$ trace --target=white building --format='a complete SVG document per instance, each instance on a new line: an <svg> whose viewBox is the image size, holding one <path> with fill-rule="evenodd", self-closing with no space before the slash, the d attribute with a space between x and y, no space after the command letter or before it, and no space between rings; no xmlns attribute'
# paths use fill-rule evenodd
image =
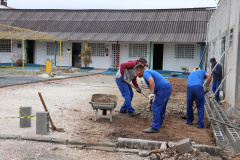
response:
<svg viewBox="0 0 240 160"><path fill-rule="evenodd" d="M61 66L68 66L68 58L67 49L71 49L70 60L70 65L75 66L79 59L78 55L87 45L93 48L93 54L92 58L93 62L89 67L100 68L110 68L117 63L117 49L118 47L119 63L144 57L148 60L151 69L180 71L182 66L187 66L190 71L199 64L203 47L206 40L207 23L214 10L209 8L191 8L189 9L170 9L148 10L58 10L52 9L48 10L18 9L0 9L0 24L29 29L36 31L46 32L62 39L62 47ZM55 59L55 43L43 41L27 40L25 44L25 49L28 59L28 63L41 64L45 64L46 58ZM9 47L10 40L0 39L0 63L9 63L11 58ZM21 41L15 40L13 43L13 55L22 54ZM60 65L59 46L57 42L57 50L56 65Z"/></svg>
<svg viewBox="0 0 240 160"><path fill-rule="evenodd" d="M240 30L239 26L240 20L239 22L240 16L240 0L220 0L218 6L216 10L212 15L209 21L209 30L207 36L209 46L208 49L208 57L205 61L209 64L209 58L214 57L218 60L222 55L225 50L226 52L222 59L220 63L222 65L224 72L224 77L227 72L231 69L225 81L224 85L222 89L224 93L226 101L233 107L240 109L240 55L239 51L240 45L240 33L239 35ZM210 71L209 66L211 65L207 65L206 66L209 72Z"/></svg>

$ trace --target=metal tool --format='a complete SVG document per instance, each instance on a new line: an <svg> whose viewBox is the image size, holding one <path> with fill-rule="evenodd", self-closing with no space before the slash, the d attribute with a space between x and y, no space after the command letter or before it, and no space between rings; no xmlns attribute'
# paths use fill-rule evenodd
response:
<svg viewBox="0 0 240 160"><path fill-rule="evenodd" d="M60 132L64 132L63 128L56 128L56 127L53 122L49 113L49 118L51 126L52 126L52 130L55 130ZM38 94L42 103L44 108L47 113L48 111L48 110L45 103L41 94L41 92L38 92Z"/></svg>
<svg viewBox="0 0 240 160"><path fill-rule="evenodd" d="M215 65L210 74L212 75L212 71L214 71L214 69L215 69L217 65L220 61L223 56L224 54L225 56L226 51L224 51L220 58ZM203 85L204 87L207 81L207 79L206 79Z"/></svg>
<svg viewBox="0 0 240 160"><path fill-rule="evenodd" d="M240 130L240 128L235 127L231 125L218 120L211 118L209 119L214 121L225 125L236 129L239 130Z"/></svg>
<svg viewBox="0 0 240 160"><path fill-rule="evenodd" d="M122 80L131 86L138 91L139 91L139 89L135 87L135 86L124 79L120 78ZM150 111L152 111L152 99L149 104L150 108ZM138 93L140 93L145 96L145 97L149 99L149 97L145 94L141 92Z"/></svg>

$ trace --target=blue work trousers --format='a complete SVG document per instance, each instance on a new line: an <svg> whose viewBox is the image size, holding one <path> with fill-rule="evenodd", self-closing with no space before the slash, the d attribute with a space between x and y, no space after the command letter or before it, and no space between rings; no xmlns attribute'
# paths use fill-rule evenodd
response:
<svg viewBox="0 0 240 160"><path fill-rule="evenodd" d="M212 89L214 94L215 92L219 86L221 82L222 81L215 81L213 79L212 85ZM215 100L217 100L218 102L219 98L219 89L218 91L215 95Z"/></svg>
<svg viewBox="0 0 240 160"><path fill-rule="evenodd" d="M153 105L152 103L153 119L151 126L153 128L158 131L162 125L163 121L164 121L166 109L167 103L172 92L172 87L170 83L163 88L159 90L155 96L155 99Z"/></svg>
<svg viewBox="0 0 240 160"><path fill-rule="evenodd" d="M120 112L124 113L126 112L130 113L134 112L134 109L132 107L131 102L134 94L133 93L132 87L128 84L122 80L118 78L116 78L116 82L120 91L122 95L122 96L125 100L120 110Z"/></svg>
<svg viewBox="0 0 240 160"><path fill-rule="evenodd" d="M187 123L192 123L194 119L193 107L193 103L196 98L197 106L197 110L198 118L197 127L204 127L204 106L205 100L204 96L205 94L203 86L192 86L187 88Z"/></svg>

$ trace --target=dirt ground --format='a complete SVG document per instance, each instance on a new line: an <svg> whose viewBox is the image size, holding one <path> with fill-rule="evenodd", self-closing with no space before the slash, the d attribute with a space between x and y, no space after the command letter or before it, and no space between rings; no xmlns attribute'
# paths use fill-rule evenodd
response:
<svg viewBox="0 0 240 160"><path fill-rule="evenodd" d="M134 91L134 97L132 103L133 106L136 110L141 112L140 116L130 117L126 114L122 114L118 112L124 100L119 91L115 82L115 76L101 75L94 76L90 76L53 81L44 82L0 88L1 113L0 114L1 117L18 116L19 106L31 106L33 111L33 115L35 115L37 111L44 111L40 100L38 96L38 92L41 92L47 106L49 110L55 125L60 128L64 128L65 132L51 132L47 135L42 137L49 137L60 138L83 141L84 142L116 142L118 137L143 139L165 141L177 141L189 137L198 144L215 145L213 134L211 129L207 128L202 129L198 129L196 125L197 120L197 116L195 116L194 125L190 126L186 124L185 120L180 117L185 114L186 108L186 87L187 79L177 78L167 78L173 86L173 92L168 103L166 116L163 125L160 129L159 133L149 134L143 133L142 130L150 126L152 119L152 113L144 110L144 109L148 102L148 99ZM93 94L112 94L118 96L117 107L113 113L113 121L111 124L108 119L99 118L95 123L94 118L94 111L89 103ZM36 120L32 118L32 128L19 128L19 119L2 119L2 124L8 124L6 125L1 125L1 134L15 134L29 136L41 136L36 134ZM138 82L144 93L149 94L149 90L142 79L138 79Z"/></svg>

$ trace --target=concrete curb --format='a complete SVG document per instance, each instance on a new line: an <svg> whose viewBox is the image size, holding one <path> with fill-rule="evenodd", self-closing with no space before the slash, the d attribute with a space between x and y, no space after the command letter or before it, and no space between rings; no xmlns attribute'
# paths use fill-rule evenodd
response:
<svg viewBox="0 0 240 160"><path fill-rule="evenodd" d="M101 74L101 72L97 73L96 73L84 75L79 75L66 77L58 78L49 79L43 80L39 80L31 82L26 82L14 84L7 85L1 86L0 87L1 88L12 86L22 85L25 84L29 84L43 82L52 81L66 79L72 78L76 78L80 77L89 76Z"/></svg>
<svg viewBox="0 0 240 160"><path fill-rule="evenodd" d="M118 140L117 147L122 148L137 149L146 150L150 150L159 149L163 141L155 141L139 139L134 139L122 138L118 138ZM193 147L198 148L200 151L209 153L210 155L217 156L221 156L221 151L222 151L221 147L210 146L206 145L193 145ZM175 146L173 145L177 143L172 142L168 142L169 144L169 146Z"/></svg>
<svg viewBox="0 0 240 160"><path fill-rule="evenodd" d="M32 137L16 135L12 135L0 134L0 139L15 139L32 141L45 142L57 144L63 144L70 148L76 148L85 149L83 148L89 149L93 149L107 151L112 152L116 151L117 152L124 152L133 153L137 154L140 150L148 150L159 149L161 145L164 141L155 141L139 139L118 138L118 140L117 144L113 143L87 143L79 141L73 140L64 139L47 137ZM223 150L219 147L210 146L206 145L193 145L193 147L198 148L200 151L209 153L210 155L217 156L221 156L221 151ZM172 142L168 142L170 146L174 146L176 143ZM110 148L108 149L105 148Z"/></svg>

